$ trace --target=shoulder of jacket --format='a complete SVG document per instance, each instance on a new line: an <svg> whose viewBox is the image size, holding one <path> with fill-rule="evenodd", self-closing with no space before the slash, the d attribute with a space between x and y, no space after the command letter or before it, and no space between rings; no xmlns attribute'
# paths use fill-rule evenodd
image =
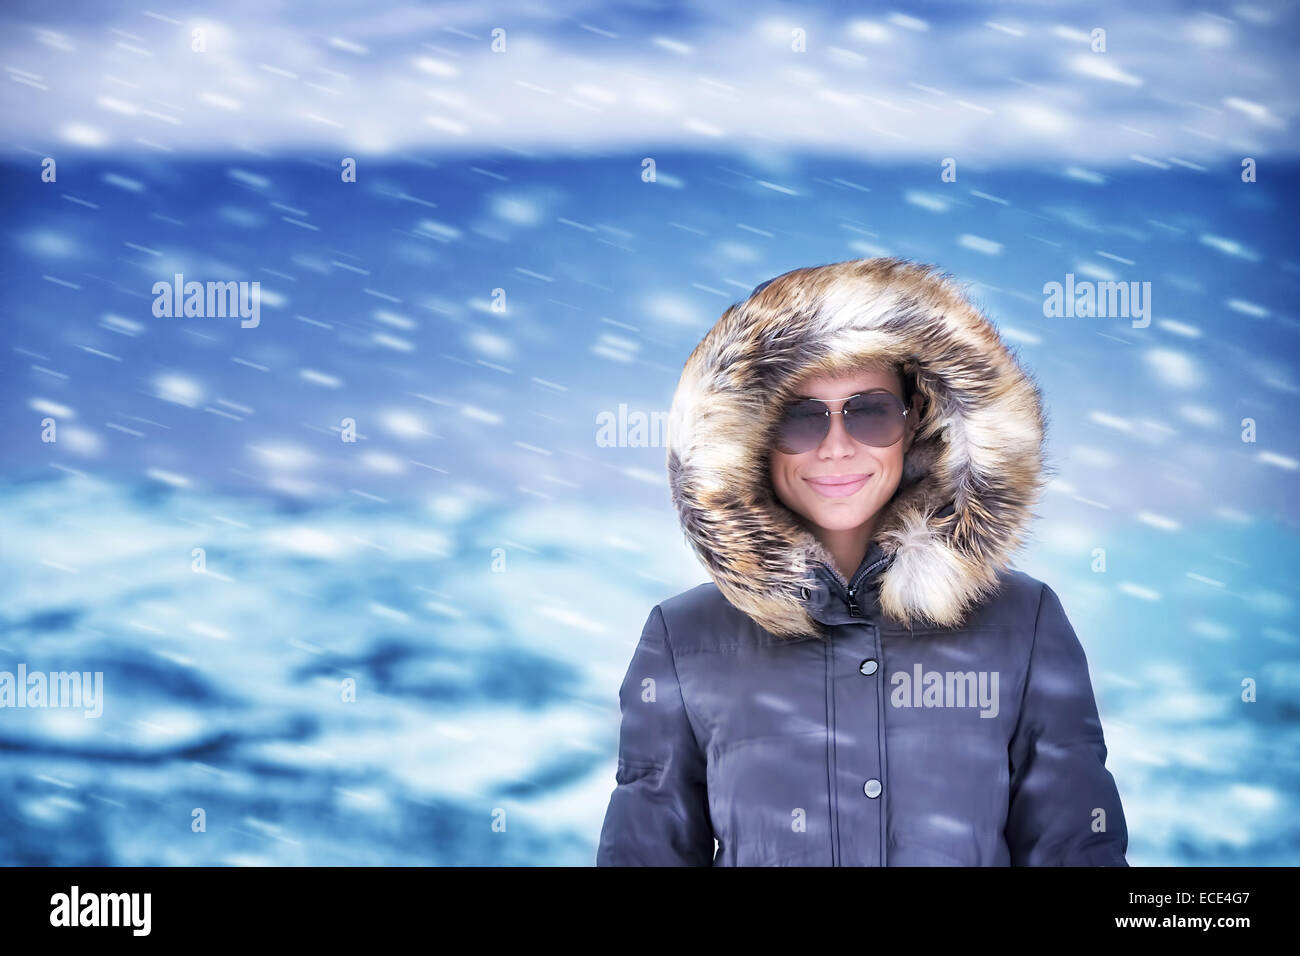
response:
<svg viewBox="0 0 1300 956"><path fill-rule="evenodd" d="M1012 624L1032 637L1042 600L1047 588L1044 582L1017 568L1004 568L997 573L998 588L980 607L970 623Z"/></svg>
<svg viewBox="0 0 1300 956"><path fill-rule="evenodd" d="M724 605L730 607L729 603L723 597L717 585L710 581L695 586L663 600L658 604L670 628L675 620L688 620L700 614L715 613Z"/></svg>
<svg viewBox="0 0 1300 956"><path fill-rule="evenodd" d="M697 643L700 635L733 632L737 626L753 625L749 618L727 601L716 584L710 581L688 589L662 601L658 605L674 647L688 647Z"/></svg>
<svg viewBox="0 0 1300 956"><path fill-rule="evenodd" d="M1044 582L1017 568L1008 568L1000 571L998 575L1001 586L999 593L1005 593L1014 597L1031 597L1036 603L1046 585Z"/></svg>

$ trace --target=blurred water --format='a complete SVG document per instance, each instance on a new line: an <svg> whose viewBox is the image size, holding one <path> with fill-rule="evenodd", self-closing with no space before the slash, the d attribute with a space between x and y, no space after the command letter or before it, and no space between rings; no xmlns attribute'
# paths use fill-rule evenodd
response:
<svg viewBox="0 0 1300 956"><path fill-rule="evenodd" d="M62 159L57 184L40 183L37 160L3 167L4 235L0 583L0 669L103 671L104 716L89 720L73 709L0 710L0 863L273 863L589 864L614 776L618 683L650 607L706 577L684 546L667 499L662 447L604 446L596 438L600 413L665 411L686 355L725 307L787 268L886 253L937 262L966 281L1045 388L1056 479L1020 566L1056 588L1087 650L1137 865L1300 862L1297 749L1296 318L1295 167L1246 186L1233 168L964 170L960 184L939 184L932 169L778 155L685 153L658 156L658 183L641 182L640 155L593 155L570 160L397 158L342 185L334 159L145 162L124 157ZM1045 318L1042 286L1066 276L1151 281L1155 317L1142 329L1121 318ZM154 318L152 284L179 272L196 281L260 281L265 296L257 329L219 318ZM40 440L44 418L56 420L58 442ZM1245 678L1257 682L1258 702L1240 700ZM207 832L191 832L193 809L206 811ZM356 680L356 702L340 699L345 679ZM359 441L339 440L352 418Z"/></svg>

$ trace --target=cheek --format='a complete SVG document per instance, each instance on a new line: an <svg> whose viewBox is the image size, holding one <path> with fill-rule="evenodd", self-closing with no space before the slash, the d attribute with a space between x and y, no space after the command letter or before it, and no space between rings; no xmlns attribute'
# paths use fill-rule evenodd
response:
<svg viewBox="0 0 1300 956"><path fill-rule="evenodd" d="M782 488L782 483L781 468L774 455L768 470L769 481L773 489L779 494Z"/></svg>
<svg viewBox="0 0 1300 956"><path fill-rule="evenodd" d="M896 486L901 479L903 471L904 459L905 457L900 445L896 449L891 449L889 454L883 459L889 477L889 481Z"/></svg>
<svg viewBox="0 0 1300 956"><path fill-rule="evenodd" d="M779 452L773 452L769 473L773 487L779 494L784 495L794 493L796 486L796 480L794 474L796 462L792 457Z"/></svg>

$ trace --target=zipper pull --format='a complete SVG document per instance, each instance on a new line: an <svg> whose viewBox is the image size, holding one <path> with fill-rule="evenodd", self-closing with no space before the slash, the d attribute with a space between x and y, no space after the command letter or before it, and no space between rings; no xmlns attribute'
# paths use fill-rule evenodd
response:
<svg viewBox="0 0 1300 956"><path fill-rule="evenodd" d="M856 587L850 587L848 591L849 601L849 609L851 616L857 617L861 616L861 612L855 600L855 596L857 589Z"/></svg>

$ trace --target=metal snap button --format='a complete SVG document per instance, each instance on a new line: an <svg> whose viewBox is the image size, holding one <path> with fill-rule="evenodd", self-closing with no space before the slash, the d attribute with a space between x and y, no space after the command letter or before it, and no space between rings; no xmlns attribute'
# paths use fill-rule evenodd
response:
<svg viewBox="0 0 1300 956"><path fill-rule="evenodd" d="M866 659L861 664L859 670L864 675L869 676L877 672L878 668L878 662L874 659Z"/></svg>
<svg viewBox="0 0 1300 956"><path fill-rule="evenodd" d="M881 782L875 778L871 778L864 783L864 792L868 797L873 799L878 797L881 793L883 788Z"/></svg>

